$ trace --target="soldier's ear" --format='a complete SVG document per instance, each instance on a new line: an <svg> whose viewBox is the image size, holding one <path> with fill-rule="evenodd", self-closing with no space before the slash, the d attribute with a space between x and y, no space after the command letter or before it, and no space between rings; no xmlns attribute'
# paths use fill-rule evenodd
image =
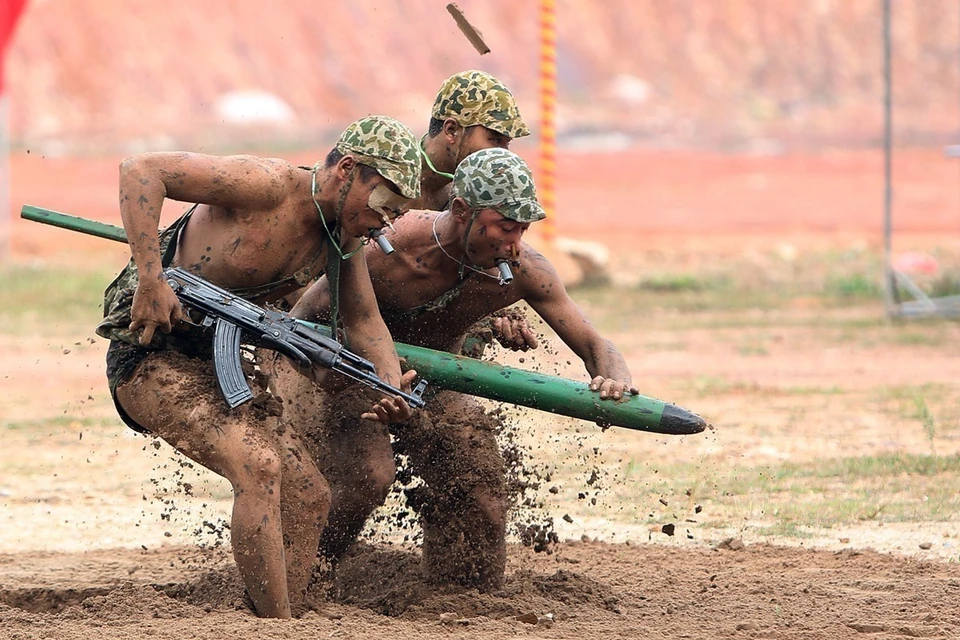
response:
<svg viewBox="0 0 960 640"><path fill-rule="evenodd" d="M338 170L343 173L344 176L352 171L356 166L356 162L355 158L351 155L345 155L338 161L337 166Z"/></svg>
<svg viewBox="0 0 960 640"><path fill-rule="evenodd" d="M458 138L462 138L464 128L452 118L448 118L444 120L442 130L445 140L448 144L454 144Z"/></svg>
<svg viewBox="0 0 960 640"><path fill-rule="evenodd" d="M469 214L470 210L468 205L462 197L454 197L451 201L450 208L451 214L462 223Z"/></svg>

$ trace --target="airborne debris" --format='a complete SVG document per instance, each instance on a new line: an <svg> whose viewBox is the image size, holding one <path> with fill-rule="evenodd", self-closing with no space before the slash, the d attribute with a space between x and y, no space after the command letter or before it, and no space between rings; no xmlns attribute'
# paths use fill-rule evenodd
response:
<svg viewBox="0 0 960 640"><path fill-rule="evenodd" d="M464 15L461 9L454 3L449 3L446 7L448 11L453 17L460 29L481 56L491 51L483 39L481 32L471 25Z"/></svg>

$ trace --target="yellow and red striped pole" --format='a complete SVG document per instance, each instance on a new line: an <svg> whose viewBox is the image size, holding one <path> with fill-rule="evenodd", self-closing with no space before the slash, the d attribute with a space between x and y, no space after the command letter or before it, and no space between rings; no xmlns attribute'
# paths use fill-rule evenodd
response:
<svg viewBox="0 0 960 640"><path fill-rule="evenodd" d="M540 0L540 91L541 95L540 174L538 185L538 193L540 201L547 215L540 227L546 244L552 248L556 236L554 215L555 208L556 148L555 125L556 99L556 0Z"/></svg>

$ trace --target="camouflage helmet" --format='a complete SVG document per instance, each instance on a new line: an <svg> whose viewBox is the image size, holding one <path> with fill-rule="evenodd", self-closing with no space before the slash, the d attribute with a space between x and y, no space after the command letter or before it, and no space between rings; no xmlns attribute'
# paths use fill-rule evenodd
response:
<svg viewBox="0 0 960 640"><path fill-rule="evenodd" d="M500 148L489 148L469 154L456 168L452 185L452 197L462 197L472 209L494 209L508 219L522 223L529 223L541 220L547 216L538 201L533 176L524 160L511 151Z"/></svg>
<svg viewBox="0 0 960 640"><path fill-rule="evenodd" d="M452 118L463 127L481 125L503 135L518 138L531 135L522 118L513 95L498 79L483 71L471 70L453 75L445 81L437 95L432 111L432 117L439 120Z"/></svg>
<svg viewBox="0 0 960 640"><path fill-rule="evenodd" d="M336 144L336 148L342 155L351 155L360 163L373 167L382 176L396 185L404 197L411 199L419 198L420 192L421 164L418 142L409 128L395 119L385 116L375 115L361 118L347 127Z"/></svg>

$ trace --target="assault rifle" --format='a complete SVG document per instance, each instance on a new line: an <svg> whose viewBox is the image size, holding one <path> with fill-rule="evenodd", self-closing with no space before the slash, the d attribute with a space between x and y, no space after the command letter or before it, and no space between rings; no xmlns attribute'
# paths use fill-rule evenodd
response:
<svg viewBox="0 0 960 640"><path fill-rule="evenodd" d="M373 363L345 349L341 343L285 313L260 307L217 286L202 278L179 267L164 269L165 279L182 303L203 314L201 325L207 327L214 326L213 359L217 381L225 400L231 409L253 398L241 367L241 335L247 334L253 343L284 354L301 366L307 367L317 365L330 369L385 393L401 397L413 408L423 407L425 402L421 396L428 382L421 380L410 394L381 380L376 373Z"/></svg>

